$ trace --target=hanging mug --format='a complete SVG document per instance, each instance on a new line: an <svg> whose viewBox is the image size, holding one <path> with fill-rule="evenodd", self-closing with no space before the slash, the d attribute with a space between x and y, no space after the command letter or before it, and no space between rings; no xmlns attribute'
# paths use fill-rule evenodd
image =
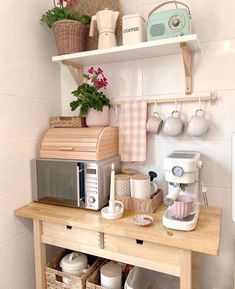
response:
<svg viewBox="0 0 235 289"><path fill-rule="evenodd" d="M168 135L169 136L177 136L183 133L184 125L184 124L181 118L180 117L180 112L176 110L174 110L171 115L171 116L166 119L165 124L163 130L164 134Z"/></svg>
<svg viewBox="0 0 235 289"><path fill-rule="evenodd" d="M209 122L208 120L204 118L204 110L200 109L197 109L194 116L191 118L187 128L187 134L190 136L198 137L206 134L209 128Z"/></svg>
<svg viewBox="0 0 235 289"><path fill-rule="evenodd" d="M146 126L146 131L152 133L158 134L160 131L163 125L163 121L160 116L160 113L156 112L154 112L152 116L148 119Z"/></svg>

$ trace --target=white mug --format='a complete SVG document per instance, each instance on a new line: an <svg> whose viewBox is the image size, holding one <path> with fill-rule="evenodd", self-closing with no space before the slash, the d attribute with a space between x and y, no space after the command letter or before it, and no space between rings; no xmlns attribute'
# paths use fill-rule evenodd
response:
<svg viewBox="0 0 235 289"><path fill-rule="evenodd" d="M111 262L109 262L107 263L101 267L100 272L100 278L101 286L106 288L113 289L121 289L122 285L122 269L121 265Z"/></svg>
<svg viewBox="0 0 235 289"><path fill-rule="evenodd" d="M193 115L188 125L187 129L187 133L189 136L193 136L198 137L203 135L206 134L209 128L209 124L208 120L204 118L204 111L201 109L197 109L199 110L196 110L194 117Z"/></svg>
<svg viewBox="0 0 235 289"><path fill-rule="evenodd" d="M151 192L150 185L150 178L148 175L140 174L138 175L131 176L130 182L131 188L131 196L132 198L143 199L149 199L150 197Z"/></svg>
<svg viewBox="0 0 235 289"><path fill-rule="evenodd" d="M171 115L171 116L166 119L165 124L163 129L164 133L165 134L169 136L177 136L183 133L184 125L184 124L181 118L180 117L180 112L176 110L174 110Z"/></svg>

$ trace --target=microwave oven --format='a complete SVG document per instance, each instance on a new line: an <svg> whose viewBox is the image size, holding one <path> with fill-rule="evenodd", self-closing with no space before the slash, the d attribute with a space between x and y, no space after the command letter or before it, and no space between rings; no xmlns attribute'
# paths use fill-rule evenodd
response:
<svg viewBox="0 0 235 289"><path fill-rule="evenodd" d="M120 172L121 166L120 156L110 158L100 161L83 161L67 160L45 159L39 159L33 160L33 189L33 201L51 204L60 205L72 207L76 207L95 210L99 210L107 204L109 199L111 167L114 162L116 173Z"/></svg>

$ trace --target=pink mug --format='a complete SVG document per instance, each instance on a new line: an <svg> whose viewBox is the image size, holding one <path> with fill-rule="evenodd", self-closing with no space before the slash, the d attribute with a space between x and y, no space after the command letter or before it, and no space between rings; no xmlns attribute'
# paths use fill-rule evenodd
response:
<svg viewBox="0 0 235 289"><path fill-rule="evenodd" d="M161 118L160 114L158 112L154 112L152 116L148 119L146 126L146 131L152 133L158 134L160 131L163 125L163 120Z"/></svg>
<svg viewBox="0 0 235 289"><path fill-rule="evenodd" d="M171 207L171 211L176 219L183 219L190 215L195 214L199 207L199 203L198 202L194 202L192 198L188 196L182 195L181 195L177 197L175 201Z"/></svg>

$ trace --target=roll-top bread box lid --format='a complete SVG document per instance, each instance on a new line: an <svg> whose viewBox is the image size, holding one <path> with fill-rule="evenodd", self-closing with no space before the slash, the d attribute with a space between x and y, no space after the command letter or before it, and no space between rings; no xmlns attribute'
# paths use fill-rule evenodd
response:
<svg viewBox="0 0 235 289"><path fill-rule="evenodd" d="M41 158L57 159L86 160L92 160L96 161L106 159L115 156L119 154L118 129L117 127L106 127L104 128L50 128L44 136L41 144L40 153Z"/></svg>

